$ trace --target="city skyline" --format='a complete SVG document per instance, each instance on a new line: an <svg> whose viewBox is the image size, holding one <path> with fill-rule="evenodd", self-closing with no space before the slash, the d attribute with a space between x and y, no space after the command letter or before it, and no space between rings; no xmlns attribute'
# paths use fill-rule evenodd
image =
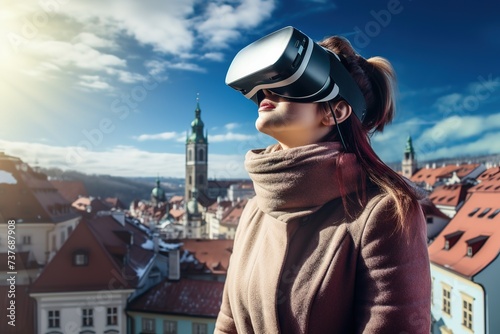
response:
<svg viewBox="0 0 500 334"><path fill-rule="evenodd" d="M494 5L484 0L473 5L428 3L408 0L364 1L349 3L312 0L284 2L269 0L215 1L206 3L191 1L151 1L147 3L104 1L71 2L66 0L53 0L44 2L28 1L21 4L10 0L0 15L0 98L4 101L0 131L0 151L19 157L29 164L120 176L184 176L186 134L194 117L198 99L209 142L209 178L247 178L242 162L246 151L271 144L273 140L257 132L254 125L257 114L255 105L224 84L225 73L234 54L245 45L268 33L288 25L299 28L316 40L335 34L346 36L364 57L380 55L391 61L399 77L399 105L397 118L383 133L372 138L374 149L385 162L400 161L407 136L412 136L418 160L427 160L458 156L500 153L500 78L496 59L500 49L496 34L500 29Z"/></svg>

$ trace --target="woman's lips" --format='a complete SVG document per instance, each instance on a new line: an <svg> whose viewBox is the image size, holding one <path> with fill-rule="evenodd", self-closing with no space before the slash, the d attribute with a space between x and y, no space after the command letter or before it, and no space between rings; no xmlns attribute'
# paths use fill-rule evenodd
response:
<svg viewBox="0 0 500 334"><path fill-rule="evenodd" d="M275 109L275 105L273 103L264 100L260 103L258 111L266 111L273 110Z"/></svg>

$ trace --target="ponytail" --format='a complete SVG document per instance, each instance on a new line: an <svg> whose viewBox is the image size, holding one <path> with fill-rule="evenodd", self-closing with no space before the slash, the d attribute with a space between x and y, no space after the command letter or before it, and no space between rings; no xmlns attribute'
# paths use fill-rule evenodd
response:
<svg viewBox="0 0 500 334"><path fill-rule="evenodd" d="M408 231L407 214L418 206L416 194L407 182L397 173L385 164L374 151L370 143L370 137L375 132L382 132L385 126L393 121L396 105L395 101L396 85L396 78L395 73L389 61L381 57L375 57L366 59L355 52L348 40L342 37L329 37L319 44L342 56L344 64L362 91L367 105L367 113L362 123L354 114L339 125L349 151L355 154L364 172L371 183L377 186L385 193L392 197L395 203L395 207L393 213L398 223L398 230ZM349 214L352 203L348 203L347 194L343 194L343 199L345 210ZM363 205L366 199L364 195L358 197L358 203Z"/></svg>

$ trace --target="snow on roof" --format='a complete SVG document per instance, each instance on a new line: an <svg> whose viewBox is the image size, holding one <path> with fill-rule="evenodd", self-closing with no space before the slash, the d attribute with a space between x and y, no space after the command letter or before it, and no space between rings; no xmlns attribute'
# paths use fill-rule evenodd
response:
<svg viewBox="0 0 500 334"><path fill-rule="evenodd" d="M11 184L17 184L17 181L11 173L3 170L0 170L0 183Z"/></svg>

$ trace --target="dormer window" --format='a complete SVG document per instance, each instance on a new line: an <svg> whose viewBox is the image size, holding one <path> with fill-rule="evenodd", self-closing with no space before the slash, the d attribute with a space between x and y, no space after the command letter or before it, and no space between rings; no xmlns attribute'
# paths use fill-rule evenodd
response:
<svg viewBox="0 0 500 334"><path fill-rule="evenodd" d="M500 209L496 209L496 210L486 218L491 219L492 219L496 217L500 212Z"/></svg>
<svg viewBox="0 0 500 334"><path fill-rule="evenodd" d="M484 217L491 209L492 208L487 208L485 209L476 217L480 218Z"/></svg>
<svg viewBox="0 0 500 334"><path fill-rule="evenodd" d="M453 247L463 234L465 232L461 231L458 231L451 233L444 236L445 240L445 244L444 249L447 250L451 249Z"/></svg>
<svg viewBox="0 0 500 334"><path fill-rule="evenodd" d="M73 253L73 265L76 266L84 266L88 265L89 258L88 251L84 250L79 250Z"/></svg>
<svg viewBox="0 0 500 334"><path fill-rule="evenodd" d="M480 209L481 208L475 208L475 209L471 211L468 215L470 217L474 216Z"/></svg>
<svg viewBox="0 0 500 334"><path fill-rule="evenodd" d="M466 241L467 245L467 256L470 257L474 256L481 248L487 240L489 236L480 235L480 236L470 239Z"/></svg>

